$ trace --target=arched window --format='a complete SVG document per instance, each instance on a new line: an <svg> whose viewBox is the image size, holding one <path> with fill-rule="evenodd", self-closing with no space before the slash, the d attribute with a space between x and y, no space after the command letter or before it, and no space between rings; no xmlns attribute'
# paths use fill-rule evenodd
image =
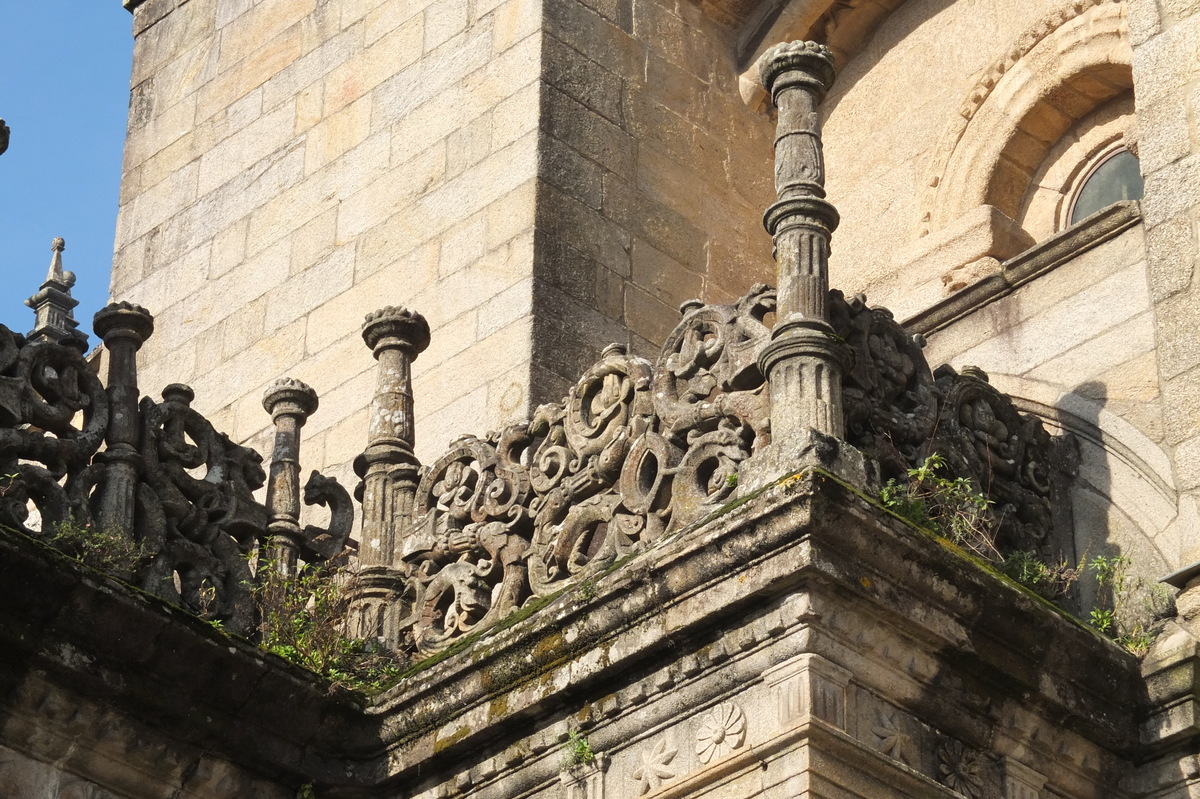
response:
<svg viewBox="0 0 1200 799"><path fill-rule="evenodd" d="M1086 175L1075 192L1069 217L1069 224L1075 224L1100 210L1120 201L1142 199L1144 189L1138 158L1126 148L1122 147L1103 155Z"/></svg>

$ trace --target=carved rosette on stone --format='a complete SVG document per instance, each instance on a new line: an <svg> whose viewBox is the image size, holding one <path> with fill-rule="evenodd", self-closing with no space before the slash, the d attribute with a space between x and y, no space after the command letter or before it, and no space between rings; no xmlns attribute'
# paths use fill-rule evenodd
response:
<svg viewBox="0 0 1200 799"><path fill-rule="evenodd" d="M698 729L695 750L700 763L707 765L722 758L743 745L746 737L746 721L744 713L734 703L722 703L706 713Z"/></svg>

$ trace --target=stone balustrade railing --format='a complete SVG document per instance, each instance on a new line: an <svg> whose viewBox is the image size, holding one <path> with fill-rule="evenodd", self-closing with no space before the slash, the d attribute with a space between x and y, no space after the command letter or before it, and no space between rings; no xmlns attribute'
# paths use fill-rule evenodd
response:
<svg viewBox="0 0 1200 799"><path fill-rule="evenodd" d="M919 345L887 312L827 288L828 245L838 214L824 198L817 104L834 77L825 48L803 43L775 47L764 56L763 76L780 110L776 148L778 200L766 214L778 258L780 292L758 284L734 305L684 304L681 318L653 363L612 344L559 403L539 407L531 418L482 437L463 436L432 464L421 465L413 453L412 363L429 344L429 327L418 313L389 307L368 316L362 333L379 366L364 453L358 459L362 525L348 621L354 637L381 639L393 648L430 654L492 625L528 603L568 589L665 539L681 535L727 503L804 467L819 465L863 484L900 475L936 452L954 475L968 478L995 503L998 547L1052 553L1053 499L1067 469L1041 422L1023 415L976 370L930 370ZM302 526L300 430L319 402L311 388L285 377L271 386L263 401L277 428L268 481L259 454L230 440L192 407L192 389L171 384L158 402L139 396L135 353L154 329L149 312L122 302L99 311L94 326L108 351L107 387L87 368L70 313L70 286L58 260L37 299L39 326L29 338L0 329L0 523L36 534L30 514L36 509L42 535L60 525L95 526L139 543L146 555L125 577L154 594L245 633L255 628L248 557L256 553L274 575L291 579L302 564L335 560L346 555L355 510L345 489L313 472L302 500L332 507L330 527ZM265 505L253 496L266 483Z"/></svg>

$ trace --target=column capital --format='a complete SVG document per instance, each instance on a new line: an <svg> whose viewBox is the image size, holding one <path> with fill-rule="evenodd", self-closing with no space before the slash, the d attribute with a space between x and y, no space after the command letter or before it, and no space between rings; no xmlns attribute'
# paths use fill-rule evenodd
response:
<svg viewBox="0 0 1200 799"><path fill-rule="evenodd" d="M810 41L794 41L777 44L765 51L758 61L760 78L764 86L773 97L782 89L799 84L804 84L814 89L818 102L832 86L835 78L836 70L832 53L826 46Z"/></svg>
<svg viewBox="0 0 1200 799"><path fill-rule="evenodd" d="M310 386L294 378L282 377L270 384L264 394L262 402L264 408L272 417L275 422L281 417L290 415L298 417L301 424L318 409L319 403L318 395Z"/></svg>
<svg viewBox="0 0 1200 799"><path fill-rule="evenodd" d="M93 318L93 329L107 346L120 339L132 339L137 349L152 335L154 328L153 316L144 308L135 304L123 301L110 304L96 313Z"/></svg>
<svg viewBox="0 0 1200 799"><path fill-rule="evenodd" d="M363 325L362 335L365 342L372 350L376 358L384 351L391 349L400 349L406 351L413 360L429 346L431 336L429 325L421 314L401 307L389 306L367 315Z"/></svg>

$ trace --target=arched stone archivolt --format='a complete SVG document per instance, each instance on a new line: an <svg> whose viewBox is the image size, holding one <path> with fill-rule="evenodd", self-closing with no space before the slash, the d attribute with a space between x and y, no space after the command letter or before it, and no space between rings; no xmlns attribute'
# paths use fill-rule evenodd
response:
<svg viewBox="0 0 1200 799"><path fill-rule="evenodd" d="M948 125L935 151L922 204L920 236L939 230L982 205L992 206L1011 219L1019 218L1034 177L1055 145L1076 123L1132 88L1131 57L1124 3L1117 0L1074 0L1028 30L980 78L964 98L955 121Z"/></svg>
<svg viewBox="0 0 1200 799"><path fill-rule="evenodd" d="M1053 146L1034 176L1015 221L1035 240L1040 241L1071 225L1073 202L1080 188L1097 165L1122 148L1133 150L1136 142L1132 130L1135 117L1132 92L1126 92L1077 122L1074 128Z"/></svg>

